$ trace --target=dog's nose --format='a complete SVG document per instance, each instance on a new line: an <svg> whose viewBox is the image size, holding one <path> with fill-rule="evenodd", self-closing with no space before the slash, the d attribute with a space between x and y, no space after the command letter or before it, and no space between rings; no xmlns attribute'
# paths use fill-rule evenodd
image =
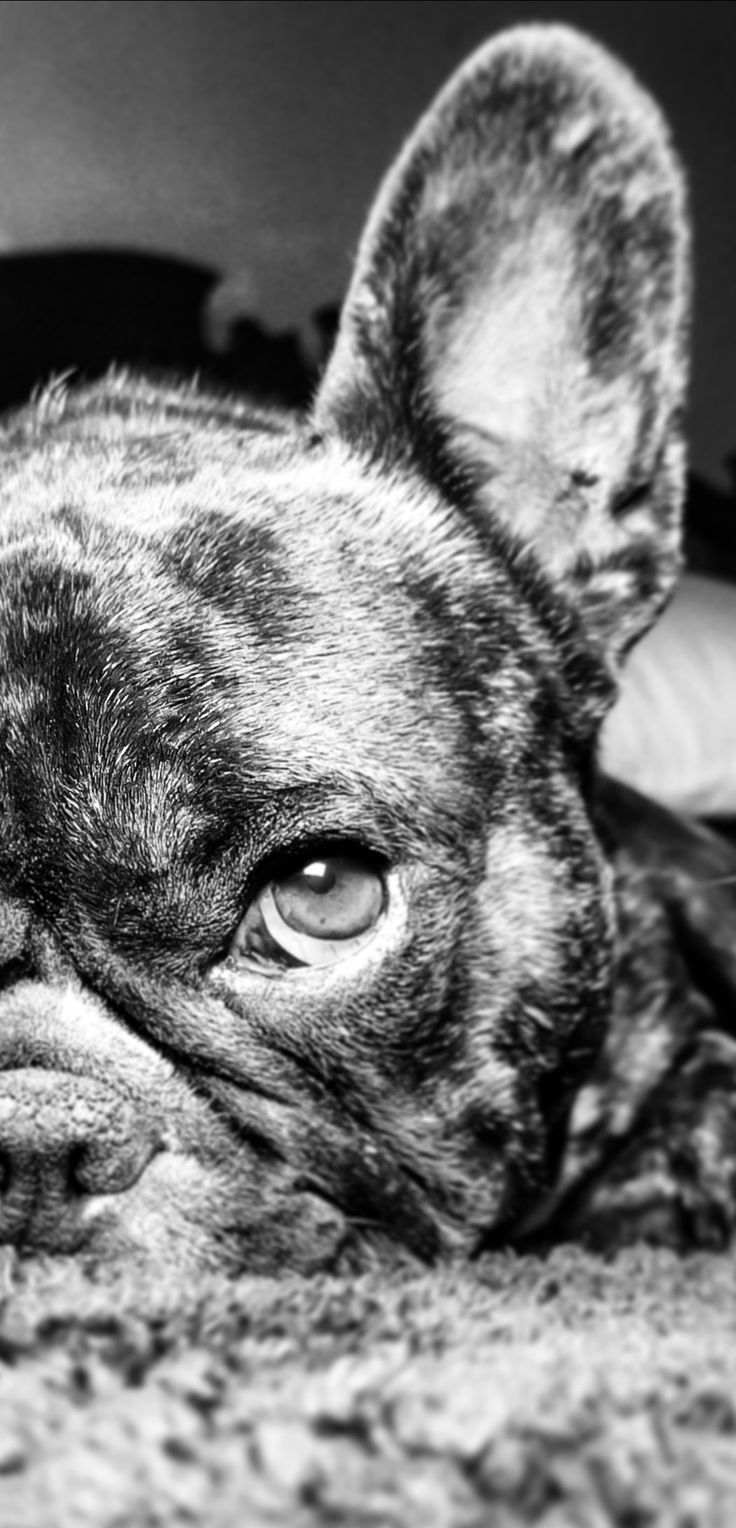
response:
<svg viewBox="0 0 736 1528"><path fill-rule="evenodd" d="M0 1242L28 1243L55 1251L69 1251L81 1238L91 1197L121 1193L133 1186L159 1147L155 1131L141 1116L135 1104L118 1091L97 1080L34 1068L0 1071Z"/></svg>

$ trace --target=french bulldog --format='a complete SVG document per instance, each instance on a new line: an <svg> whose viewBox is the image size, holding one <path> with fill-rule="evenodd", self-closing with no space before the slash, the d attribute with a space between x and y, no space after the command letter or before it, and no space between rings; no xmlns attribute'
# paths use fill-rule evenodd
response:
<svg viewBox="0 0 736 1528"><path fill-rule="evenodd" d="M0 1240L22 1255L61 1254L100 1264L266 1272L359 1266L375 1257L468 1258L487 1248L574 1235L608 1245L642 1235L679 1245L724 1245L732 1230L736 1195L734 852L598 773L596 741L628 650L663 608L678 573L689 286L688 225L682 176L659 110L621 64L574 30L537 25L507 31L469 58L424 116L385 179L362 238L336 344L308 417L290 417L187 385L114 374L85 389L57 383L3 424L0 506Z"/></svg>

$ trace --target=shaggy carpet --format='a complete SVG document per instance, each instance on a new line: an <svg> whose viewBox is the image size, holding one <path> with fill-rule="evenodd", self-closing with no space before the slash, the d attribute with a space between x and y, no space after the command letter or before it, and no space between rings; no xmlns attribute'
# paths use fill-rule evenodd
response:
<svg viewBox="0 0 736 1528"><path fill-rule="evenodd" d="M609 1262L566 1246L545 1258L493 1255L471 1268L365 1275L357 1279L213 1280L197 1288L90 1282L76 1267L59 1262L25 1270L10 1257L0 1267L0 1522L3 1528L129 1528L363 1525L367 1528L506 1528L531 1522L553 1528L733 1526L736 1522L736 1307L733 1263L727 1258L629 1250Z"/></svg>

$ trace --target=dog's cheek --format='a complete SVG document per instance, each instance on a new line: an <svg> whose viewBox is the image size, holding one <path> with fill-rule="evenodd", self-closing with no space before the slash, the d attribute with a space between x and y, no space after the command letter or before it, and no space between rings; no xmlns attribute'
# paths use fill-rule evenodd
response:
<svg viewBox="0 0 736 1528"><path fill-rule="evenodd" d="M231 972L228 1005L304 1065L304 1097L293 1127L302 1142L300 1157L338 1203L353 1205L357 1193L365 1214L401 1240L410 1210L405 1194L399 1219L389 1214L388 1178L413 1185L445 1248L471 1250L496 1231L508 1234L550 1185L556 1165L556 1140L581 1070L597 1047L607 1006L611 936L605 870L578 796L564 798L565 845L549 825L528 803L497 821L471 873L448 865L414 876L406 936L355 974L336 967L325 986L286 978L269 987L267 1001ZM365 1162L355 1142L365 1143Z"/></svg>
<svg viewBox="0 0 736 1528"><path fill-rule="evenodd" d="M339 1043L339 1019L323 1015L323 1057L342 1053L344 1098L352 1088L369 1112L373 1128L430 1202L444 1245L472 1249L489 1236L509 1236L554 1182L567 1114L580 1080L600 1046L609 1007L612 953L612 904L608 872L577 794L562 787L564 846L558 817L554 829L528 802L491 825L483 868L474 886L456 882L443 897L432 882L414 902L415 932L400 961L391 962L352 1014L352 1053Z"/></svg>
<svg viewBox="0 0 736 1528"><path fill-rule="evenodd" d="M496 1221L509 1229L554 1179L566 1121L576 1090L602 1043L610 1001L613 931L610 877L580 807L567 821L565 855L538 819L521 817L498 826L489 837L485 879L478 891L468 965L463 1081L455 1094L455 1117L479 1143L496 1135L503 1144L506 1182Z"/></svg>

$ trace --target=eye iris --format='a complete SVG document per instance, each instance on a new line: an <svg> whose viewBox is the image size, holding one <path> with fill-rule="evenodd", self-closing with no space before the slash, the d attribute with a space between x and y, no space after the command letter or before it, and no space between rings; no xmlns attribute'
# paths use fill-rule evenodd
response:
<svg viewBox="0 0 736 1528"><path fill-rule="evenodd" d="M273 898L279 913L286 924L297 932L324 939L348 939L363 933L375 923L383 905L383 888L381 878L363 863L345 856L336 856L327 861L315 861L292 875L272 884Z"/></svg>

